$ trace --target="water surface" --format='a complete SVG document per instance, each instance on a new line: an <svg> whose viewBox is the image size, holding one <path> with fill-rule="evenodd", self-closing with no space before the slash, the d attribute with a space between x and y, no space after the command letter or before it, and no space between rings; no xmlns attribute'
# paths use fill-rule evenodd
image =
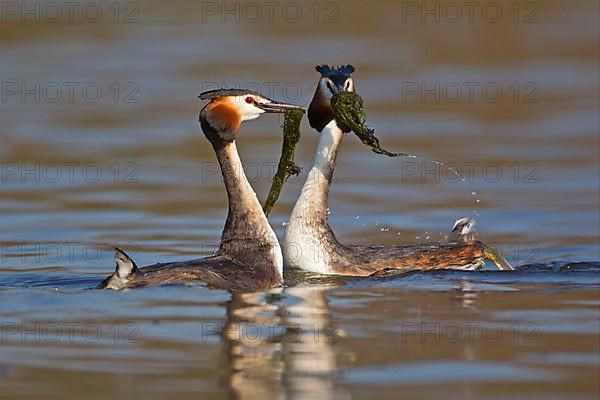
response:
<svg viewBox="0 0 600 400"><path fill-rule="evenodd" d="M408 13L407 3L341 1L315 15L314 3L298 3L303 15L295 22L279 13L250 22L251 14L235 16L208 13L205 3L178 0L168 5L150 1L122 2L116 23L110 3L98 2L104 13L97 23L75 14L74 22L25 19L4 14L0 28L2 104L0 267L0 394L9 397L104 397L113 395L182 398L380 398L485 398L596 399L599 394L600 273L598 41L598 3L583 1L551 1L520 4L517 23L511 1L498 1L503 17L490 23L478 12L471 23L465 14L456 22ZM480 238L497 247L519 269L514 273L412 273L386 280L319 279L290 272L288 288L240 296L201 287L168 286L118 293L90 290L113 269L112 244L128 249L140 265L203 256L214 252L224 220L226 199L213 153L197 126L198 93L221 86L251 88L274 98L307 105L318 77L313 65L354 63L356 85L367 106L368 119L387 148L444 161L460 169L465 180L456 179L448 170L420 161L385 159L370 152L352 135L344 140L330 198L331 224L342 242L366 244L416 243L443 240L456 218L477 217ZM261 198L265 197L281 142L278 117L266 116L243 126L238 145L248 176ZM291 179L270 219L279 236L304 178ZM317 138L305 121L297 161L307 171ZM56 87L62 88L62 96L54 102Z"/></svg>

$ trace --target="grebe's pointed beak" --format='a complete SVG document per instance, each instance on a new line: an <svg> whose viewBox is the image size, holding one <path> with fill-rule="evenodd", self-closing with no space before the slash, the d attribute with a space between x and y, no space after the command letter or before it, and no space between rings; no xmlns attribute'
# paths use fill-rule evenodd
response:
<svg viewBox="0 0 600 400"><path fill-rule="evenodd" d="M299 109L306 113L306 108L304 107L288 103L279 102L270 100L268 103L262 103L256 102L255 105L267 113L283 113L291 109Z"/></svg>

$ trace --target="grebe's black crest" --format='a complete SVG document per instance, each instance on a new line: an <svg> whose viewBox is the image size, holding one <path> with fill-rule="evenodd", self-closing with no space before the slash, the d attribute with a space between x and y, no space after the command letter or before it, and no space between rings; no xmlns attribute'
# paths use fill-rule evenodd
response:
<svg viewBox="0 0 600 400"><path fill-rule="evenodd" d="M320 73L324 77L330 79L334 83L337 88L343 88L346 81L351 75L355 70L354 66L349 64L336 67L331 66L322 64L315 67L316 71Z"/></svg>
<svg viewBox="0 0 600 400"><path fill-rule="evenodd" d="M316 91L308 110L308 117L310 126L320 132L334 119L333 109L331 107L331 97L336 93L344 91L354 91L354 84L351 75L355 70L354 66L349 64L336 67L322 64L315 67L316 71L320 73L321 77L317 86ZM338 124L342 131L347 133L351 130L343 124Z"/></svg>
<svg viewBox="0 0 600 400"><path fill-rule="evenodd" d="M228 96L243 96L248 94L253 95L264 97L263 95L257 92L249 90L241 89L217 89L215 90L206 91L197 96L202 100L210 100L221 97Z"/></svg>
<svg viewBox="0 0 600 400"><path fill-rule="evenodd" d="M352 74L355 70L354 66L350 64L338 66L337 68L328 65L322 64L315 67L316 71L320 73L324 76L330 77L331 76L340 74L348 76Z"/></svg>

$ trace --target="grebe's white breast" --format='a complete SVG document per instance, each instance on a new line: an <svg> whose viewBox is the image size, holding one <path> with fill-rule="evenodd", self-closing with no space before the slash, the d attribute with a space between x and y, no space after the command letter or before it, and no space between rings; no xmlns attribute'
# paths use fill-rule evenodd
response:
<svg viewBox="0 0 600 400"><path fill-rule="evenodd" d="M334 167L337 148L343 136L343 132L333 119L322 131L318 144L314 163L309 172L306 181L301 190L300 195L294 207L288 224L285 231L283 242L283 253L284 261L287 266L299 268L321 274L334 274L327 245L323 240L323 235L329 228L326 222L327 218L327 196L329 184L329 179Z"/></svg>

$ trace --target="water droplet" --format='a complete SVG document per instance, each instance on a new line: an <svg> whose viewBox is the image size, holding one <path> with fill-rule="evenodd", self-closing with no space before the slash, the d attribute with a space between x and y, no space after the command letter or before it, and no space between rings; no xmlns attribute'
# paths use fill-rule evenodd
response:
<svg viewBox="0 0 600 400"><path fill-rule="evenodd" d="M355 218L353 219L357 220L361 217L358 215L357 215L353 217Z"/></svg>
<svg viewBox="0 0 600 400"><path fill-rule="evenodd" d="M288 225L288 222L282 222L282 226L285 227Z"/></svg>
<svg viewBox="0 0 600 400"><path fill-rule="evenodd" d="M327 208L326 213L328 215L332 214L331 213L331 212L330 208Z"/></svg>

